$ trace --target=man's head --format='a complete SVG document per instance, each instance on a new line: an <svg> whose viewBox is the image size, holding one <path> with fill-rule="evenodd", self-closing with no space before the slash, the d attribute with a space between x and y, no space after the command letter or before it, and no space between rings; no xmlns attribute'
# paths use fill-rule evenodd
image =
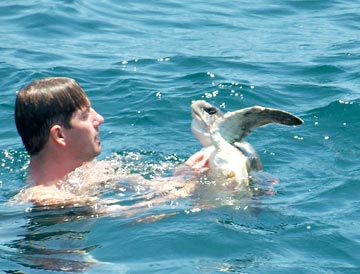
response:
<svg viewBox="0 0 360 274"><path fill-rule="evenodd" d="M32 82L17 93L15 107L15 118L16 126L26 149L31 156L38 154L47 142L50 135L50 130L54 125L58 125L66 129L70 129L72 116L78 110L90 108L90 102L85 93L76 81L70 78L56 77L37 80Z"/></svg>

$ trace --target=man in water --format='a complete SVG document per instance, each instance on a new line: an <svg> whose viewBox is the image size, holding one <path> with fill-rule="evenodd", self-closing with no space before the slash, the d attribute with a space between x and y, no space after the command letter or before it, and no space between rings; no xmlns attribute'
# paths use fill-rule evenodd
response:
<svg viewBox="0 0 360 274"><path fill-rule="evenodd" d="M83 202L85 196L80 195L76 192L64 190L64 185L69 175L79 168L83 168L82 175L90 178L89 174L93 172L101 173L102 164L98 164L94 167L90 164L101 151L101 144L99 136L99 127L105 119L92 108L90 101L81 87L74 79L62 77L53 77L33 81L17 93L15 105L15 118L16 126L25 147L30 156L29 172L26 184L28 188L20 195L20 199L25 202L32 202L36 204L52 204L75 203ZM203 154L197 152L185 164L190 167L194 175L207 169L207 160ZM101 183L103 176L97 176L100 181L94 182L84 179L83 183L89 188ZM82 187L80 192L87 188Z"/></svg>

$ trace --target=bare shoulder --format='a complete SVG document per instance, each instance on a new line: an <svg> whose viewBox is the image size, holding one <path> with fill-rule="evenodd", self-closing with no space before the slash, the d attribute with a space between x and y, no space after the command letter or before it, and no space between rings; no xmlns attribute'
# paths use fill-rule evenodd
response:
<svg viewBox="0 0 360 274"><path fill-rule="evenodd" d="M16 195L13 200L20 203L32 203L38 205L67 205L84 204L88 203L92 200L94 200L94 198L83 196L76 195L72 193L67 192L57 188L56 186L44 186L41 185L25 188Z"/></svg>

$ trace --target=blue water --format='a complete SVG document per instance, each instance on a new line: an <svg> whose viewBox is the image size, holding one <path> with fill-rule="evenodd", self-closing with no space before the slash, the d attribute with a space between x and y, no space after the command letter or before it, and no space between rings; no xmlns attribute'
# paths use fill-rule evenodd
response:
<svg viewBox="0 0 360 274"><path fill-rule="evenodd" d="M360 273L360 173L358 161L360 157L360 71L360 5L358 1L299 0L213 1L126 1L104 0L18 1L0 1L0 126L0 271L6 273L49 273L74 272L97 273ZM255 105L280 108L294 113L304 120L304 125L296 128L270 126L256 130L248 139L259 152L266 172L281 182L275 186L276 196L259 195L247 202L234 198L232 204L196 210L200 199L216 201L216 194L205 191L173 205L158 205L148 212L129 217L97 216L83 208L61 209L28 208L21 205L10 205L6 202L23 187L29 160L22 146L13 122L13 108L15 92L34 79L49 76L66 76L75 78L87 92L95 109L106 118L101 130L103 153L99 158L129 159L128 169L146 177L169 176L174 168L201 147L190 131L190 102L196 99L205 99L227 111ZM171 216L157 221L145 222L147 215L155 216L171 212ZM117 193L106 193L115 197Z"/></svg>

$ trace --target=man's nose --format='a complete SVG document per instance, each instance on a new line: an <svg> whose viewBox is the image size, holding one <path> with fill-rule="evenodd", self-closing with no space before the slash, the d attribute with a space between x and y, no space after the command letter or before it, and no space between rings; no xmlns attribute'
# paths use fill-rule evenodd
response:
<svg viewBox="0 0 360 274"><path fill-rule="evenodd" d="M94 118L95 126L100 126L104 121L104 117L97 112L93 109L92 108L93 115L94 113Z"/></svg>

